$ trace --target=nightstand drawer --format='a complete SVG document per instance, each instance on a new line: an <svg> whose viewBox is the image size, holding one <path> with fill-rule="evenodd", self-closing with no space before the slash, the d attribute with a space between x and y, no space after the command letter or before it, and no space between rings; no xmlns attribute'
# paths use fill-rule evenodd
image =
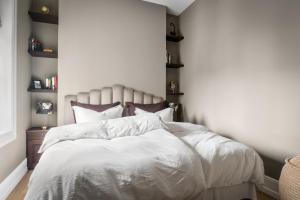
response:
<svg viewBox="0 0 300 200"><path fill-rule="evenodd" d="M27 136L29 139L34 140L42 140L42 142L47 132L39 132L41 133L36 134L38 133L28 133Z"/></svg>
<svg viewBox="0 0 300 200"><path fill-rule="evenodd" d="M32 128L28 130L27 131L27 139L26 137L27 143L26 153L27 157L27 165L29 170L35 169L34 168L39 161L41 154L37 153L40 148L43 142L44 138L48 131L49 130L43 130L39 128Z"/></svg>

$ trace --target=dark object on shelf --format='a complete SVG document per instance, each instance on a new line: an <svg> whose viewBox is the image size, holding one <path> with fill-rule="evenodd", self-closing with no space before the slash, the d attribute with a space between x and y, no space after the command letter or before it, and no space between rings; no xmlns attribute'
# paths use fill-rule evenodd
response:
<svg viewBox="0 0 300 200"><path fill-rule="evenodd" d="M38 22L54 24L58 24L58 16L49 14L44 14L39 12L29 11L28 12L28 13L33 21Z"/></svg>
<svg viewBox="0 0 300 200"><path fill-rule="evenodd" d="M178 42L184 39L184 37L182 36L173 36L167 35L166 38L167 41L176 42Z"/></svg>
<svg viewBox="0 0 300 200"><path fill-rule="evenodd" d="M169 68L173 68L174 69L184 67L184 65L182 64L168 64L167 62L166 67Z"/></svg>
<svg viewBox="0 0 300 200"><path fill-rule="evenodd" d="M37 109L36 114L41 114L47 117L42 117L44 118L44 122L42 127L40 127L44 130L47 130L48 128L48 123L49 115L52 115L54 110L54 106L52 102L38 102L37 105Z"/></svg>
<svg viewBox="0 0 300 200"><path fill-rule="evenodd" d="M38 51L28 51L31 56L35 57L39 57L52 58L57 58L58 56L57 57L57 52L51 52L53 53L48 52Z"/></svg>
<svg viewBox="0 0 300 200"><path fill-rule="evenodd" d="M176 28L174 23L170 23L170 35L175 36L176 34Z"/></svg>
<svg viewBox="0 0 300 200"><path fill-rule="evenodd" d="M180 96L185 94L181 92L170 93L172 92L167 92L167 95L172 96Z"/></svg>
<svg viewBox="0 0 300 200"><path fill-rule="evenodd" d="M41 42L35 38L33 37L32 36L29 40L28 49L28 51L41 51L43 50L43 46Z"/></svg>
<svg viewBox="0 0 300 200"><path fill-rule="evenodd" d="M48 115L53 114L54 106L52 102L38 102L37 105L37 109L36 113L39 114L46 114Z"/></svg>
<svg viewBox="0 0 300 200"><path fill-rule="evenodd" d="M39 93L57 93L57 90L47 89L36 89L30 88L29 87L28 92Z"/></svg>
<svg viewBox="0 0 300 200"><path fill-rule="evenodd" d="M42 89L42 85L41 80L32 80L32 82L30 88L37 89Z"/></svg>
<svg viewBox="0 0 300 200"><path fill-rule="evenodd" d="M31 128L26 131L26 150L27 162L27 166L29 170L33 170L34 168L37 164L41 156L38 152L39 149L42 144L43 140L49 129L45 130L43 130L40 128Z"/></svg>

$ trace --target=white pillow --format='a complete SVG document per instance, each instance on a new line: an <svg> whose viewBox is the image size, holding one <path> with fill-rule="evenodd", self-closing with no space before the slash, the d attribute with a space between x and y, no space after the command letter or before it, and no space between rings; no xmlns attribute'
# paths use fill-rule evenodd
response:
<svg viewBox="0 0 300 200"><path fill-rule="evenodd" d="M172 108L168 108L164 109L155 113L152 113L153 114L157 115L158 116L165 122L173 122L173 117L174 109ZM151 112L148 112L143 110L136 107L135 110L135 114L138 115L146 114L150 114Z"/></svg>
<svg viewBox="0 0 300 200"><path fill-rule="evenodd" d="M73 106L74 116L75 114L76 123L96 122L103 120L111 119L120 118L122 117L123 107L120 105L110 108L102 112L98 112L93 110L88 109L77 106Z"/></svg>

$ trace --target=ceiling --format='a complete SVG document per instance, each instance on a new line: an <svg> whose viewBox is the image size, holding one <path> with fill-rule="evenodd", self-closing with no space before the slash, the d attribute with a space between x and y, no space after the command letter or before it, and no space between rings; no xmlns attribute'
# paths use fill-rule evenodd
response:
<svg viewBox="0 0 300 200"><path fill-rule="evenodd" d="M178 16L179 15L195 1L196 0L142 0L144 1L153 3L166 6L169 14L176 15Z"/></svg>

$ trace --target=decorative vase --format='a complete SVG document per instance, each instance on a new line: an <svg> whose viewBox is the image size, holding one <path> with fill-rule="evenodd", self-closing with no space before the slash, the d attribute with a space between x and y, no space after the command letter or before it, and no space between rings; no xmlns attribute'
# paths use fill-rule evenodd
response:
<svg viewBox="0 0 300 200"><path fill-rule="evenodd" d="M291 159L287 159L285 164L282 170L279 182L279 187L280 199L283 200L300 200L300 155L296 157Z"/></svg>

